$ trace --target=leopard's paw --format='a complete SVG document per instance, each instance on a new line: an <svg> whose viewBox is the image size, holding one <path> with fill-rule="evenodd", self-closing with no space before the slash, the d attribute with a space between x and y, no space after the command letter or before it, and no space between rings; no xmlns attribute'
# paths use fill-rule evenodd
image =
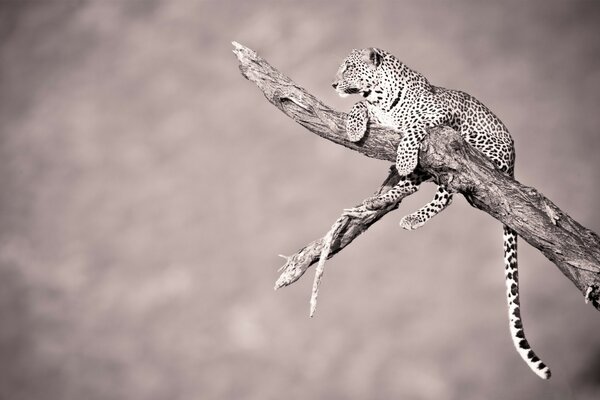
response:
<svg viewBox="0 0 600 400"><path fill-rule="evenodd" d="M403 217L399 224L403 229L410 230L414 230L424 225L425 222L416 214L411 214L404 217Z"/></svg>
<svg viewBox="0 0 600 400"><path fill-rule="evenodd" d="M354 105L347 117L346 122L346 132L349 140L353 142L357 142L361 140L365 135L367 131L368 121L368 115L367 108L364 102L359 102Z"/></svg>

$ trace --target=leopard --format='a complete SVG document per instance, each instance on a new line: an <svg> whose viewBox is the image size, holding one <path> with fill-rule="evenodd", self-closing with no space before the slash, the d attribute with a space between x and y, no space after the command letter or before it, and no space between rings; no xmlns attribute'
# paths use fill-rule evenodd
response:
<svg viewBox="0 0 600 400"><path fill-rule="evenodd" d="M401 180L387 192L366 200L363 204L364 210L371 211L397 203L403 197L417 191L423 182L432 181L433 177L417 165L420 145L430 128L443 125L451 127L458 132L466 142L485 156L503 173L514 178L515 151L513 138L504 124L492 111L476 98L465 92L432 85L425 76L405 64L392 54L380 48L372 47L352 50L339 67L332 86L340 96L360 95L364 98L352 106L345 120L346 133L349 141L359 143L367 135L370 122L398 131L402 135L397 150L395 167ZM506 297L508 305L509 329L514 347L530 369L543 379L550 379L551 370L534 352L525 336L520 307L519 283L517 255L517 233L505 224L503 233ZM401 219L400 226L411 231L420 227L451 204L454 195L443 185L438 185L433 199L417 211Z"/></svg>

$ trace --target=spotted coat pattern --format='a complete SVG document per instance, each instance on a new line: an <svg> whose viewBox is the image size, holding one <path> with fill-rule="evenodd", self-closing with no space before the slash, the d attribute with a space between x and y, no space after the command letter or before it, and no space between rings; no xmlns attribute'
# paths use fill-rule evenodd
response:
<svg viewBox="0 0 600 400"><path fill-rule="evenodd" d="M403 136L397 150L396 167L401 177L400 182L389 191L366 201L364 205L369 209L377 209L398 201L403 196L417 191L421 183L432 178L417 168L419 146L425 135L428 127L447 125L458 131L468 143L492 160L497 168L513 177L515 156L513 140L504 124L484 105L474 97L466 93L434 86L421 74L411 69L391 54L378 48L359 49L353 50L341 65L332 85L341 97L359 93L365 99L353 105L346 122L346 128L349 139L356 142L361 140L367 132L369 121L401 131ZM517 234L505 225L504 230L504 247L505 277L511 336L516 349L527 364L541 378L548 379L551 374L549 369L535 354L526 340L521 319L518 288L517 253ZM453 195L443 186L439 186L433 200L414 213L406 216L401 220L400 225L409 230L418 228L449 205Z"/></svg>

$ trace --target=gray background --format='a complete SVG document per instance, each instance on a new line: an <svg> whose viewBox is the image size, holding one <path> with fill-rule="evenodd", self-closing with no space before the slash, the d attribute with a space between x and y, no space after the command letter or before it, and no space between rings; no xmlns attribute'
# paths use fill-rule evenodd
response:
<svg viewBox="0 0 600 400"><path fill-rule="evenodd" d="M307 318L312 272L292 287L273 293L280 253L288 254L325 233L342 209L368 197L386 175L388 163L366 158L312 135L266 102L259 91L239 74L229 41L236 40L251 47L333 107L348 111L354 99L339 99L329 85L341 61L352 48L376 46L389 50L438 85L465 90L478 97L503 119L517 141L517 179L538 189L585 226L600 232L598 204L600 169L600 1L431 2L369 2L97 1L4 1L0 3L0 387L0 399L534 399L597 399L600 395L600 318L567 279L536 250L520 242L523 315L530 342L555 373L550 383L539 380L520 360L509 339L504 292L500 223L457 198L452 207L417 232L405 232L396 225L401 217L428 201L435 187L428 185L328 263L316 318Z"/></svg>

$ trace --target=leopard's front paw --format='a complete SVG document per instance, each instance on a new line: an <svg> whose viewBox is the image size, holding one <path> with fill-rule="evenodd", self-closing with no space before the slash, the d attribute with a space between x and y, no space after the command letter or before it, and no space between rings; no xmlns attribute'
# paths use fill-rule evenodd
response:
<svg viewBox="0 0 600 400"><path fill-rule="evenodd" d="M400 144L397 151L396 167L399 175L402 176L406 176L413 172L417 166L418 162L418 157L419 149L418 145L408 141L403 140Z"/></svg>
<svg viewBox="0 0 600 400"><path fill-rule="evenodd" d="M346 132L349 140L353 142L357 142L361 140L365 135L367 131L368 121L368 115L367 108L364 102L359 102L354 105L347 117L346 122Z"/></svg>
<svg viewBox="0 0 600 400"><path fill-rule="evenodd" d="M405 155L405 157L398 160L396 165L399 176L406 176L413 172L417 166L418 162L418 151L413 154L409 154Z"/></svg>
<svg viewBox="0 0 600 400"><path fill-rule="evenodd" d="M414 230L424 225L424 221L421 220L417 214L411 214L402 218L402 219L399 224L403 229L410 230Z"/></svg>

